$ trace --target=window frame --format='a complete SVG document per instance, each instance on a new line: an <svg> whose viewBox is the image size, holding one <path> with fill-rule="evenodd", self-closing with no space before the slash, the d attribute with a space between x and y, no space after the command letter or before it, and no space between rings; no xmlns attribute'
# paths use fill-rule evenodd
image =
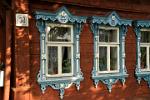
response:
<svg viewBox="0 0 150 100"><path fill-rule="evenodd" d="M35 15L36 23L37 28L40 34L40 67L39 72L37 76L37 81L41 87L42 92L43 94L48 86L49 86L56 90L58 90L60 91L59 96L60 94L60 99L64 99L63 98L65 92L65 89L69 88L74 83L78 91L80 88L80 82L84 79L80 67L80 35L82 28L83 24L86 23L87 16L76 16L72 15L64 6L62 7L54 13L45 12L35 11ZM47 60L47 50L46 41L47 43L46 37L47 39L46 30L46 26L51 23L63 25L72 25L73 29L72 28L73 33L72 40L72 51L73 63L72 63L74 66L72 71L73 73L73 75L61 76L56 76L50 77L45 74L47 74L46 70L47 70L46 66Z"/></svg>
<svg viewBox="0 0 150 100"><path fill-rule="evenodd" d="M141 67L141 71L150 71L150 60L149 62L150 56L150 42L148 43L146 43L140 42L140 48L143 47L147 48L146 49L146 55L147 53L146 58L146 64L148 65L146 69L142 69ZM149 31L150 32L150 27L149 29L141 28L140 32L141 30L141 32L144 31ZM149 34L150 34L150 33L149 33Z"/></svg>
<svg viewBox="0 0 150 100"><path fill-rule="evenodd" d="M141 47L146 46L146 50L147 48L146 44L147 45L149 45L149 50L150 48L150 43L141 43L141 31L144 31L142 30L146 31L146 30L150 31L150 20L138 20L134 21L134 29L136 37L136 65L135 74L137 78L138 83L140 84L142 79L148 82L149 89L150 87L150 67L149 65L149 69L142 69L141 66ZM148 60L150 59L145 58Z"/></svg>
<svg viewBox="0 0 150 100"><path fill-rule="evenodd" d="M47 60L46 67L46 72L47 70L46 76L49 77L60 77L69 76L73 76L74 68L74 63L73 65L74 61L73 54L74 50L73 46L74 42L73 37L73 25L61 24L57 24L52 23L45 25L47 26L54 25L55 26L60 25L57 27L69 27L71 30L71 36L70 34L71 38L71 41L69 42L56 42L48 41L48 39L46 38L46 54L48 54L48 49L48 47L53 47L54 46L58 48L58 52L57 50L58 56L57 54L58 58L58 74L54 75L52 75L48 74L48 62ZM71 49L71 73L61 73L63 72L60 73L61 70L62 72L62 66L60 61L62 57L61 53L62 47L70 47ZM48 33L46 33L46 37L47 37L48 37ZM48 59L48 55L47 56L46 58Z"/></svg>
<svg viewBox="0 0 150 100"><path fill-rule="evenodd" d="M125 82L125 78L128 77L128 76L125 64L125 38L127 30L127 26L131 26L132 24L131 25L132 20L126 19L121 19L115 11L113 11L108 15L103 17L97 16L92 16L91 25L91 29L93 34L94 44L93 48L94 50L94 63L92 73L92 78L94 82L95 87L97 88L99 82L100 82L104 83L107 87L109 91L110 93L112 88L113 83L114 85L119 79L124 86ZM112 73L114 72L106 73L99 73L98 68L97 70L97 65L96 63L98 59L98 47L99 37L98 35L99 27L110 27L119 28L119 35L118 33L119 39L118 44L119 52L118 50L119 54L118 53L119 57L119 72L118 72Z"/></svg>
<svg viewBox="0 0 150 100"><path fill-rule="evenodd" d="M106 47L107 49L107 55L108 53L107 58L107 71L100 71L98 65L99 67L99 60L96 62L98 66L96 66L98 70L98 73L119 73L119 68L120 70L119 65L119 43L120 45L119 40L119 28L115 27L105 26L101 26L100 25L99 30L103 29L107 30L116 29L117 31L116 35L117 33L117 42L101 42L98 40L98 48L101 47ZM110 70L111 66L110 68L110 47L117 47L117 70L113 71ZM98 60L99 58L99 48L98 50ZM99 39L100 36L98 34L98 39Z"/></svg>

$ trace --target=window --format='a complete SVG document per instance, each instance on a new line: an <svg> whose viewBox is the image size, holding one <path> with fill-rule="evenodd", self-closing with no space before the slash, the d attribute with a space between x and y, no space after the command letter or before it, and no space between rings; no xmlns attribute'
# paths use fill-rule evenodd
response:
<svg viewBox="0 0 150 100"><path fill-rule="evenodd" d="M137 20L139 21L134 21L134 28L136 35L136 49L137 47L136 52L136 64L135 75L136 73L138 83L140 84L141 80L143 79L148 82L149 88L150 86L150 23L149 25L150 21L147 20L143 21Z"/></svg>
<svg viewBox="0 0 150 100"><path fill-rule="evenodd" d="M141 29L141 43L140 47L141 53L141 70L144 71L150 71L150 30L146 29Z"/></svg>
<svg viewBox="0 0 150 100"><path fill-rule="evenodd" d="M44 12L40 12L36 11L35 13L36 23L38 29L40 33L40 51L41 49L40 56L40 70L37 76L37 80L39 84L41 87L43 94L47 87L48 86L52 87L52 88L60 91L60 98L63 99L64 91L65 89L70 87L73 84L75 84L77 88L78 91L80 87L80 81L84 80L83 79L83 75L80 68L80 41L79 43L80 38L80 34L82 26L86 21L86 17L80 16L74 16L70 14L68 10L64 7L60 8L55 14L51 13Z"/></svg>
<svg viewBox="0 0 150 100"><path fill-rule="evenodd" d="M119 72L119 28L109 27L100 27L99 30L99 35L98 33L99 38L98 47L98 51L99 55L98 64L99 67L98 68L99 73L108 73Z"/></svg>
<svg viewBox="0 0 150 100"><path fill-rule="evenodd" d="M61 24L63 25L55 24L48 24L46 30L47 28L46 39L46 47L47 53L46 51L48 61L47 62L47 76L51 77L60 76L72 76L73 74L73 26L71 25L67 25Z"/></svg>
<svg viewBox="0 0 150 100"><path fill-rule="evenodd" d="M94 35L94 64L92 72L92 78L96 88L98 85L98 84L100 81L104 83L107 87L109 91L110 93L111 91L112 85L116 83L119 79L123 84L125 83L125 79L128 75L126 70L125 61L125 38L127 30L127 26L131 26L131 20L121 19L120 18L117 14L116 12L112 12L110 15L103 17L93 16L92 18L91 25L91 29Z"/></svg>

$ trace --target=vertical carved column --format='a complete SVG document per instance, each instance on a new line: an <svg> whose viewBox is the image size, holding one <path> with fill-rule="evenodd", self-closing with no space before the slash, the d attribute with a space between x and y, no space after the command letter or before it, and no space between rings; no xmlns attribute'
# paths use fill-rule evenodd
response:
<svg viewBox="0 0 150 100"><path fill-rule="evenodd" d="M41 79L44 80L46 79L45 74L46 61L46 57L45 46L45 33L44 32L40 35L41 37L41 41L40 41L42 45L41 48L41 55L42 53L41 58L41 67L42 65L41 70L41 75L42 75Z"/></svg>
<svg viewBox="0 0 150 100"><path fill-rule="evenodd" d="M75 50L76 49L75 53L76 51L76 62L77 72L77 76L80 76L81 75L80 62L80 47L79 49L80 45L80 39L81 25L82 27L81 23L79 23L75 25L75 37L76 41L75 42L76 46Z"/></svg>
<svg viewBox="0 0 150 100"><path fill-rule="evenodd" d="M37 24L38 30L39 28L40 36L40 43L41 47L40 45L41 53L41 59L40 57L41 61L40 74L40 76L41 80L45 80L46 79L45 74L46 60L46 50L44 49L46 49L45 45L47 45L45 43L46 39L45 41L46 37L45 29L45 25L44 21L38 21Z"/></svg>
<svg viewBox="0 0 150 100"><path fill-rule="evenodd" d="M125 60L125 38L127 30L127 26L122 25L121 28L121 58L122 62L121 60L122 64L122 72L126 74Z"/></svg>
<svg viewBox="0 0 150 100"><path fill-rule="evenodd" d="M136 56L137 56L136 63L136 73L142 72L141 71L140 64L141 60L140 58L141 58L140 45L141 36L140 29L139 27L135 27L134 32L135 30L136 36L136 51L137 49Z"/></svg>
<svg viewBox="0 0 150 100"><path fill-rule="evenodd" d="M78 59L80 59L80 55L79 44L79 38L80 40L79 35L76 35L76 61L77 69L77 73L79 76L80 69L79 68L80 64L80 60Z"/></svg>
<svg viewBox="0 0 150 100"><path fill-rule="evenodd" d="M135 27L134 30L136 34L136 51L137 49L136 56L136 68L135 72L136 74L141 72L141 67L140 69L141 64L140 61L141 63L141 58L140 45L141 36L140 29L139 27ZM140 85L141 77L137 77L137 80Z"/></svg>
<svg viewBox="0 0 150 100"><path fill-rule="evenodd" d="M98 24L95 23L91 25L91 29L94 34L93 33L94 37L94 64L92 72L92 77L97 76L97 69L96 69L98 65L98 57L99 57L98 53L99 55L98 50ZM94 83L96 88L97 88L99 80L95 79L94 78Z"/></svg>
<svg viewBox="0 0 150 100"><path fill-rule="evenodd" d="M91 25L91 29L94 34L93 33L94 37L94 64L92 72L92 76L96 76L97 70L96 71L96 66L98 66L97 62L98 60L98 24L95 23ZM97 83L96 81L95 83Z"/></svg>

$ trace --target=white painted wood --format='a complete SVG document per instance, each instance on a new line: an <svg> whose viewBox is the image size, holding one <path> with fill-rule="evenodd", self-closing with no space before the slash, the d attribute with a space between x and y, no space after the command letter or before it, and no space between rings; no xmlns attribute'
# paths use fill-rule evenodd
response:
<svg viewBox="0 0 150 100"><path fill-rule="evenodd" d="M1 71L0 69L0 87L3 87L4 85L4 71Z"/></svg>

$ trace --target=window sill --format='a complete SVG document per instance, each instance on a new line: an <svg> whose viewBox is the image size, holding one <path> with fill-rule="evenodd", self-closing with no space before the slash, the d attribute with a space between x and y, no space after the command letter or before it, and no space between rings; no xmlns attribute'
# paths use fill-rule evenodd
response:
<svg viewBox="0 0 150 100"><path fill-rule="evenodd" d="M60 98L62 99L65 92L65 89L69 88L72 84L75 84L77 88L78 92L80 88L80 82L84 79L81 73L80 74L75 76L69 77L71 76L66 77L62 77L54 78L46 77L42 78L39 73L37 77L38 80L37 80L39 84L41 87L42 92L44 93L46 89L47 86L49 86L56 90L59 90L60 92Z"/></svg>
<svg viewBox="0 0 150 100"><path fill-rule="evenodd" d="M81 76L76 76L78 77L72 76L74 77L61 77L55 78L57 77L51 78L48 77L44 80L43 80L40 78L38 78L38 82L40 83L47 82L54 83L52 82L56 83L55 82L61 83L68 82L74 82L78 80L81 80L85 79Z"/></svg>

